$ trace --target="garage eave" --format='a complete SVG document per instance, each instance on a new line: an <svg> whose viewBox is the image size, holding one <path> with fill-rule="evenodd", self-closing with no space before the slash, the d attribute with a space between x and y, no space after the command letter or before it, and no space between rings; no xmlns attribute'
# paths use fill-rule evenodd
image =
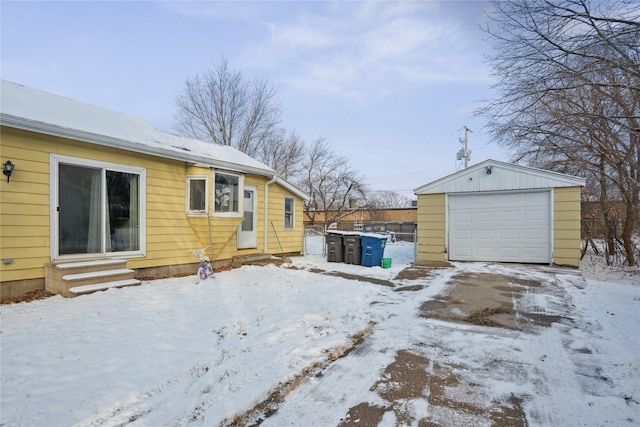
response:
<svg viewBox="0 0 640 427"><path fill-rule="evenodd" d="M560 173L502 162L490 159L422 186L413 190L416 195L427 194L442 194L489 191L529 190L551 188L584 186L587 179Z"/></svg>

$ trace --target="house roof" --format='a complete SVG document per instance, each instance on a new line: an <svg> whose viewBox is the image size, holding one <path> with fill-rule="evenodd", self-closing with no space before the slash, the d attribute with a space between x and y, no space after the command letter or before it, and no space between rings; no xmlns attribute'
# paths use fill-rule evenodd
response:
<svg viewBox="0 0 640 427"><path fill-rule="evenodd" d="M275 170L233 147L209 143L200 140L182 137L158 130L140 118L135 116L106 109L0 79L0 125L127 150L140 153L183 161L201 166L255 174L275 178L277 183L304 199L308 199L307 195L299 189L277 175Z"/></svg>
<svg viewBox="0 0 640 427"><path fill-rule="evenodd" d="M587 179L560 173L507 163L490 159L414 189L416 195L424 194L455 193L490 191L499 191L554 188L559 187L567 187L584 186Z"/></svg>

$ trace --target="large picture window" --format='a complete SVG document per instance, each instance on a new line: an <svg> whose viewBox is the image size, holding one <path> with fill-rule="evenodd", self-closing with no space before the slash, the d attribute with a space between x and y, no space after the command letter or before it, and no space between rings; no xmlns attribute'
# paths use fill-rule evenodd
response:
<svg viewBox="0 0 640 427"><path fill-rule="evenodd" d="M290 229L294 228L294 197L284 197L284 229Z"/></svg>
<svg viewBox="0 0 640 427"><path fill-rule="evenodd" d="M55 233L56 250L52 252L53 257L94 254L99 255L104 254L135 255L144 253L144 232L145 228L144 199L145 171L141 168L130 167L62 156L53 156L52 161L52 176L56 177L52 182L52 216L56 225L53 229Z"/></svg>
<svg viewBox="0 0 640 427"><path fill-rule="evenodd" d="M242 176L233 174L220 172L215 172L215 187L214 191L215 205L214 209L216 214L229 214L233 216L242 216L240 196L242 194L240 191L242 184Z"/></svg>
<svg viewBox="0 0 640 427"><path fill-rule="evenodd" d="M187 177L187 214L192 215L206 215L208 212L208 187L207 182L209 178L205 175L194 175Z"/></svg>

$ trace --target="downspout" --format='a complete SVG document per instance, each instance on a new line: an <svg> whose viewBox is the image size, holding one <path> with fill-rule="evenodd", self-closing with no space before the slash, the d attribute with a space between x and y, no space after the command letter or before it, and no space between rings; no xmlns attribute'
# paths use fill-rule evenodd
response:
<svg viewBox="0 0 640 427"><path fill-rule="evenodd" d="M274 175L271 180L265 183L265 189L264 212L264 223L263 252L266 253L268 252L268 243L269 221L269 186L274 183L275 183L277 179L277 175Z"/></svg>

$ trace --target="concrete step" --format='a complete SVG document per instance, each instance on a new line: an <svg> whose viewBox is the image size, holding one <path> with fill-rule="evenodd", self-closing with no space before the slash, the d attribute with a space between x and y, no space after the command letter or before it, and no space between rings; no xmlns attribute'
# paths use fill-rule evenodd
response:
<svg viewBox="0 0 640 427"><path fill-rule="evenodd" d="M66 272L73 270L81 269L85 271L94 271L106 267L115 268L121 265L123 269L126 264L126 260L118 259L101 259L99 260L95 260L55 264L56 267Z"/></svg>
<svg viewBox="0 0 640 427"><path fill-rule="evenodd" d="M283 258L274 256L270 254L258 253L260 254L254 254L238 256L233 257L232 262L232 266L237 267L244 265L253 265L264 266L270 264L274 264L279 265L283 263L291 262L290 258Z"/></svg>
<svg viewBox="0 0 640 427"><path fill-rule="evenodd" d="M105 270L81 273L69 274L62 276L62 280L68 284L68 288L88 285L110 281L114 281L132 279L134 274L134 270L129 269L125 269Z"/></svg>
<svg viewBox="0 0 640 427"><path fill-rule="evenodd" d="M270 254L260 253L255 254L251 254L234 256L232 259L233 263L241 264L245 264L258 261L263 261L272 257Z"/></svg>
<svg viewBox="0 0 640 427"><path fill-rule="evenodd" d="M69 292L75 295L81 295L106 290L112 288L119 288L131 286L136 286L141 284L141 281L134 279L126 279L122 280L100 283L90 285L76 286L69 288Z"/></svg>
<svg viewBox="0 0 640 427"><path fill-rule="evenodd" d="M45 289L49 292L62 295L66 297L73 297L79 294L116 287L139 285L140 281L134 279L134 270L126 269L126 260L120 259L97 259L51 264L45 265Z"/></svg>

